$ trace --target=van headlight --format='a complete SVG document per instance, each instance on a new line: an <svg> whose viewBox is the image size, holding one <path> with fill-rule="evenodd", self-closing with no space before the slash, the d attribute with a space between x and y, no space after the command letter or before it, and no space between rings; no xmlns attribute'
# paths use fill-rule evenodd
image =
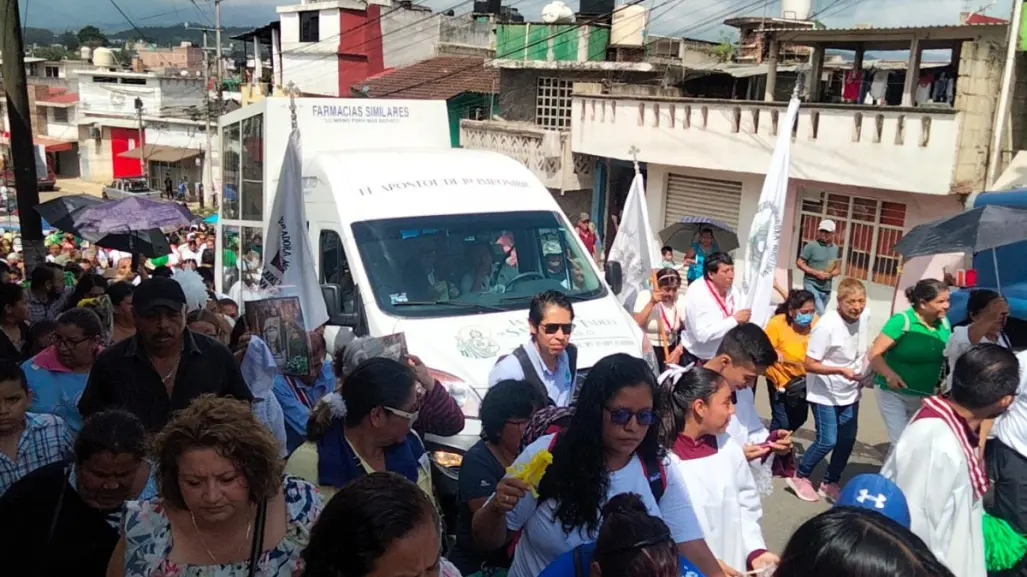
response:
<svg viewBox="0 0 1027 577"><path fill-rule="evenodd" d="M439 383L446 388L466 417L477 418L480 407L481 399L471 386L458 377L447 372L435 369L429 367L428 369L433 378Z"/></svg>

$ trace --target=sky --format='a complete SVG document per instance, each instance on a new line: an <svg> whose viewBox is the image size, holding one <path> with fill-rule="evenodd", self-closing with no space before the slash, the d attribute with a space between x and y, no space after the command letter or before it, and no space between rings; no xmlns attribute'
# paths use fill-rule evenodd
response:
<svg viewBox="0 0 1027 577"><path fill-rule="evenodd" d="M812 0L813 12L823 11L816 17L829 27L847 27L859 24L872 24L877 27L955 24L966 3L962 0ZM642 4L651 8L650 32L658 34L716 39L730 30L719 23L727 16L779 16L781 0L645 0ZM110 0L20 0L23 24L59 29L80 27L90 23L108 31L130 27ZM137 26L175 24L185 20L211 25L213 10L212 0L114 0ZM274 6L293 3L293 0L222 0L222 12L224 25L260 25L277 19ZM541 8L552 0L504 0L504 4L515 6L528 20L538 20ZM471 0L414 0L437 10L453 9L459 14L470 10ZM1012 0L998 0L985 11L989 15L1008 18ZM988 5L979 1L968 3L972 11ZM569 7L576 11L579 0L565 0Z"/></svg>

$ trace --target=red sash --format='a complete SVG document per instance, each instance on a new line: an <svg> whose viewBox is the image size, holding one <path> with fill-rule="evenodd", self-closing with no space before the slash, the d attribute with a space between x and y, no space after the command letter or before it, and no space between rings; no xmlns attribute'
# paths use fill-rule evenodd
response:
<svg viewBox="0 0 1027 577"><path fill-rule="evenodd" d="M724 318L730 317L733 313L734 303L733 297L729 297L726 302L721 298L716 289L709 281L708 279L704 279L709 291L714 298L724 315Z"/></svg>

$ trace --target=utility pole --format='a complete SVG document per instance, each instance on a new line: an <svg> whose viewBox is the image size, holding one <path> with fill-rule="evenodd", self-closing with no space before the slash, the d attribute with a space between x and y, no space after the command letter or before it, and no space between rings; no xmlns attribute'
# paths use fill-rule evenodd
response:
<svg viewBox="0 0 1027 577"><path fill-rule="evenodd" d="M30 110L24 61L24 50L18 0L4 0L4 12L2 22L2 53L6 56L2 63L3 83L10 127L10 146L18 205L25 264L27 275L37 265L43 262L44 252L41 219L38 213L31 209L39 204L36 163L31 126Z"/></svg>
<svg viewBox="0 0 1027 577"><path fill-rule="evenodd" d="M204 84L204 112L206 121L205 130L206 147L204 157L203 172L200 177L204 180L203 193L199 195L199 203L201 209L205 207L205 196L213 192L212 151L211 133L212 129L211 124L211 118L212 114L210 97L209 74L210 70L207 40L207 31L203 30L203 62Z"/></svg>
<svg viewBox="0 0 1027 577"><path fill-rule="evenodd" d="M1014 0L1009 25L1007 51L1001 83L999 97L994 117L991 145L986 173L985 190L989 190L995 183L996 179L1000 176L999 165L1002 159L1002 143L1006 133L1006 127L1010 111L1010 101L1015 72L1016 53L1019 47L1019 38L1024 0ZM972 200L976 195L972 195L968 202ZM974 208L969 203L966 208Z"/></svg>
<svg viewBox="0 0 1027 577"><path fill-rule="evenodd" d="M220 111L223 101L223 68L221 28L221 4L222 0L214 0L215 8L215 23L216 61L216 69L218 110Z"/></svg>
<svg viewBox="0 0 1027 577"><path fill-rule="evenodd" d="M142 116L143 104L141 98L136 97L134 103L137 115L139 140L140 160L140 173L146 180L147 186L149 186L148 169L146 161L145 146L145 130Z"/></svg>

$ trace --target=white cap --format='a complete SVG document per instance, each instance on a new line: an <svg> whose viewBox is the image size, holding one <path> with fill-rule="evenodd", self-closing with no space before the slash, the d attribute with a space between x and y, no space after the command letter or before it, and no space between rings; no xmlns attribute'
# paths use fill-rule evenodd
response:
<svg viewBox="0 0 1027 577"><path fill-rule="evenodd" d="M836 229L836 225L834 221L829 219L825 219L820 221L819 225L818 230L833 233Z"/></svg>

